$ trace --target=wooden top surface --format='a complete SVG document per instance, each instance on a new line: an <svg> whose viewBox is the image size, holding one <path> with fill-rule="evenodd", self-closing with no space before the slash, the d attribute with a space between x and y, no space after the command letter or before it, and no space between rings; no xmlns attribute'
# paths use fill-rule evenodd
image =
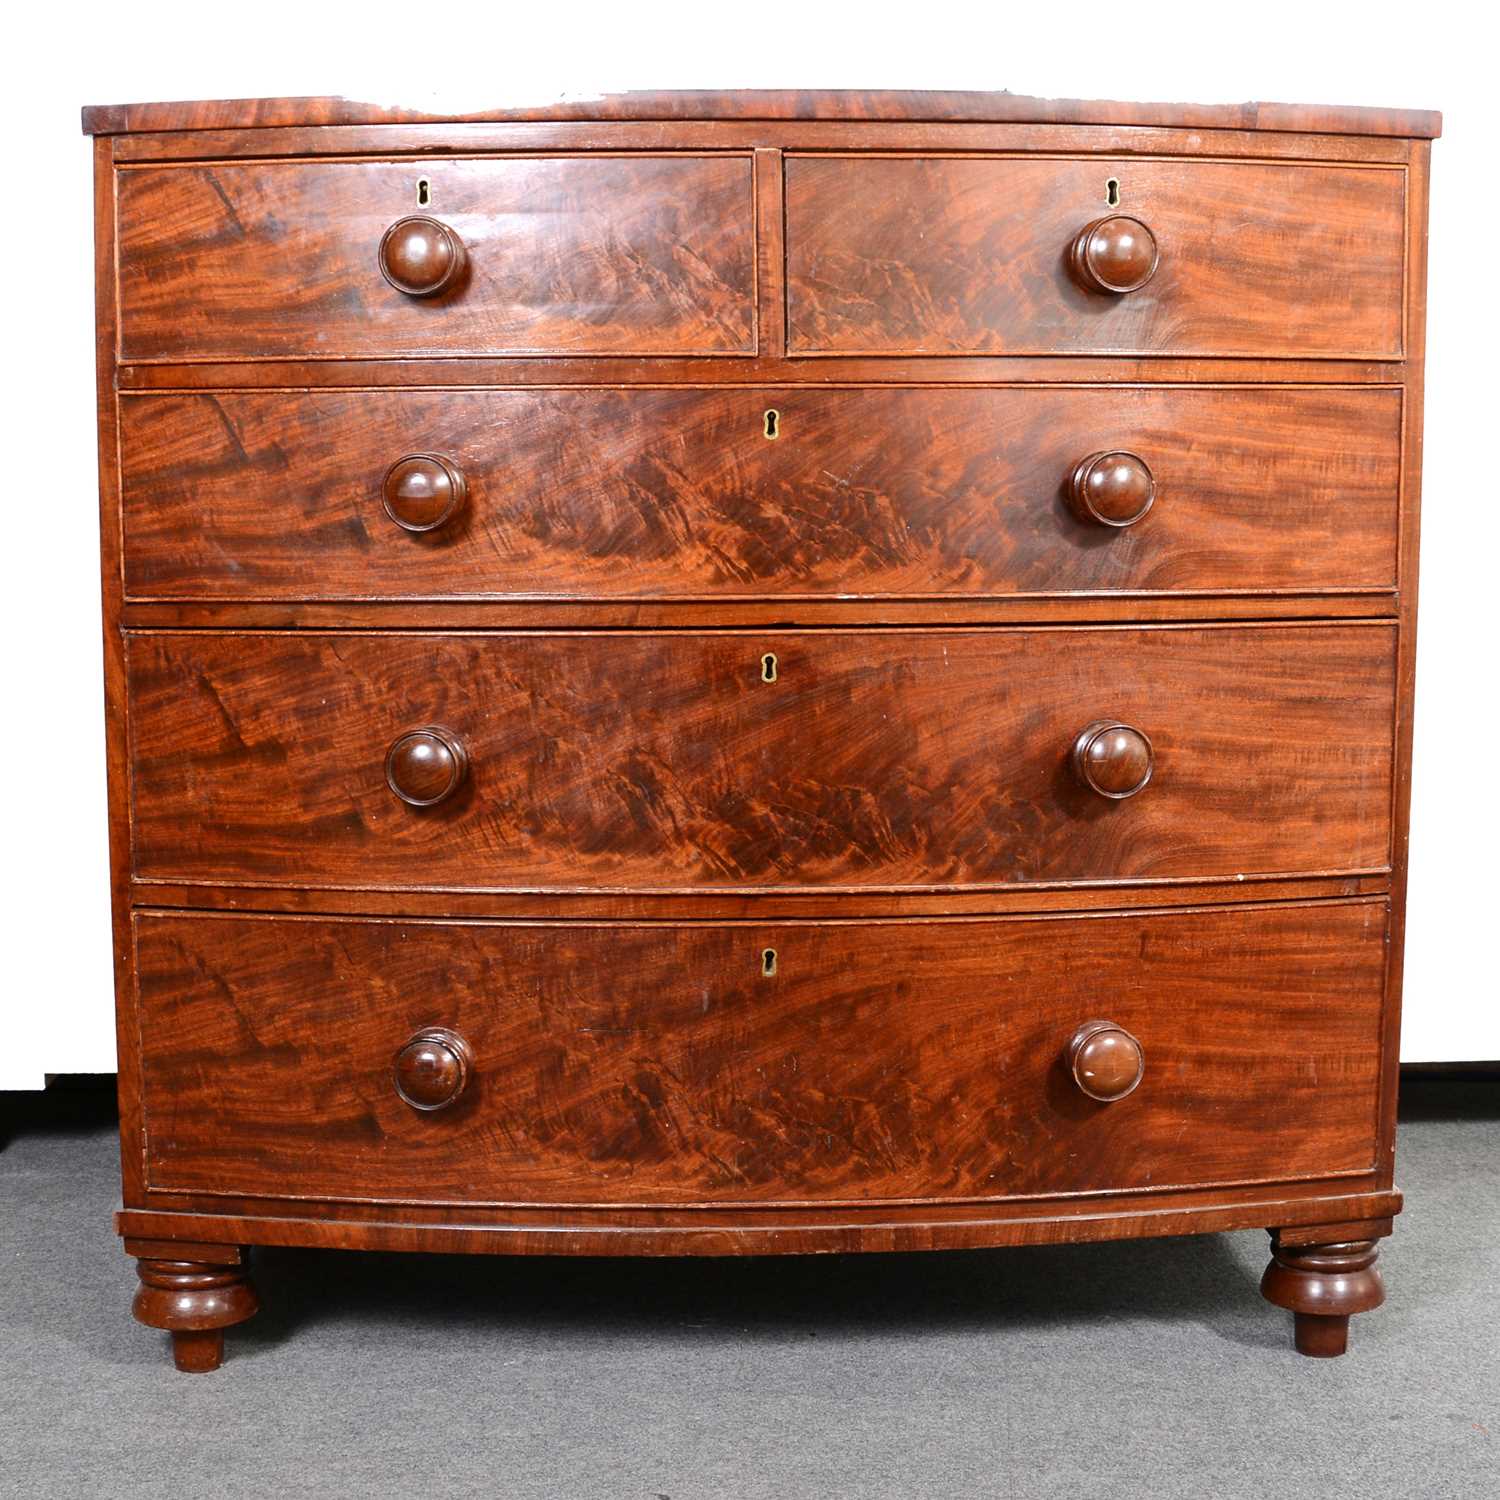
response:
<svg viewBox="0 0 1500 1500"><path fill-rule="evenodd" d="M1162 104L1034 98L1005 92L748 90L744 91L648 91L596 96L572 96L484 108L456 107L461 101L435 96L421 107L370 103L335 96L156 103L84 107L82 129L91 136L143 132L312 126L521 121L799 120L1038 123L1305 132L1309 133L1434 138L1441 133L1441 115L1434 111L1272 103L1214 104Z"/></svg>

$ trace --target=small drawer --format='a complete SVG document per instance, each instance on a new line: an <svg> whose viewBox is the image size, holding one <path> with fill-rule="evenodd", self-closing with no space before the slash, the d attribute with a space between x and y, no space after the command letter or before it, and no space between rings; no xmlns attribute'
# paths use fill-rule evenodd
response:
<svg viewBox="0 0 1500 1500"><path fill-rule="evenodd" d="M134 871L141 878L324 886L658 891L960 887L1384 870L1389 862L1396 630L1377 624L954 630L427 633L129 632L127 642Z"/></svg>
<svg viewBox="0 0 1500 1500"><path fill-rule="evenodd" d="M134 921L147 1185L155 1192L464 1203L663 1205L886 1200L951 1201L1273 1181L1369 1172L1373 1169L1387 907L1370 902L1144 914L973 920L764 924L522 924L141 914Z"/></svg>
<svg viewBox="0 0 1500 1500"><path fill-rule="evenodd" d="M1403 354L1404 172L1400 168L1175 160L807 156L786 163L786 232L790 351L797 354L1025 355L1085 354L1393 359Z"/></svg>
<svg viewBox="0 0 1500 1500"><path fill-rule="evenodd" d="M1239 593L1393 589L1395 581L1402 397L1393 389L1253 387L1036 386L972 389L381 390L128 395L120 402L126 596L187 601L478 597L607 600L982 599L1024 594Z"/></svg>
<svg viewBox="0 0 1500 1500"><path fill-rule="evenodd" d="M377 358L531 353L541 355L743 355L754 352L754 224L751 162L747 155L679 155L189 165L124 169L118 178L120 359L127 361Z"/></svg>

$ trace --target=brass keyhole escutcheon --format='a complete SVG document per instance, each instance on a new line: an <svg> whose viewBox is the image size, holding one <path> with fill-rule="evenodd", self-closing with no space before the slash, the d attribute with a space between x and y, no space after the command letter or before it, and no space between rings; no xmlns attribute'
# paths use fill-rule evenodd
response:
<svg viewBox="0 0 1500 1500"><path fill-rule="evenodd" d="M763 977L774 977L777 972L778 958L777 949L768 947L762 950L761 959L761 973Z"/></svg>
<svg viewBox="0 0 1500 1500"><path fill-rule="evenodd" d="M778 409L772 408L766 410L764 414L764 437L769 440L775 440L779 438L781 429L781 415Z"/></svg>
<svg viewBox="0 0 1500 1500"><path fill-rule="evenodd" d="M1118 179L1112 177L1107 180L1106 189L1106 204L1111 207L1117 207L1121 204L1120 184Z"/></svg>
<svg viewBox="0 0 1500 1500"><path fill-rule="evenodd" d="M778 679L778 660L776 654L768 652L761 657L761 681L768 683L775 683Z"/></svg>

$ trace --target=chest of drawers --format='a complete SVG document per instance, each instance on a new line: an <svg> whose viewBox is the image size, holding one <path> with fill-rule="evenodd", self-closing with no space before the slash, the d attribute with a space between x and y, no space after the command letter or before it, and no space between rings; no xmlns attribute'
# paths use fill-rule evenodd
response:
<svg viewBox="0 0 1500 1500"><path fill-rule="evenodd" d="M1350 1316L1383 1301L1375 1250L1400 1208L1393 1163L1420 465L1428 114L1322 108L1092 105L994 95L648 95L450 117L319 99L89 109L96 160L100 465L125 1248L139 1263L138 1319L170 1332L181 1369L216 1367L225 1329L255 1312L248 1247L663 1255L938 1249L1268 1228L1267 1299L1292 1311L1303 1353L1342 1353Z"/></svg>

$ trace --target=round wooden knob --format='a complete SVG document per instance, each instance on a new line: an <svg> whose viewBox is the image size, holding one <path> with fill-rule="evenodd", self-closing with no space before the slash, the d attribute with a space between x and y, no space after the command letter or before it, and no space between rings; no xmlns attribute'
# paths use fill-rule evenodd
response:
<svg viewBox="0 0 1500 1500"><path fill-rule="evenodd" d="M386 472L382 487L383 505L391 520L407 531L417 533L432 531L444 525L461 509L467 499L467 485L462 471L449 460L434 454L413 454L399 460Z"/></svg>
<svg viewBox="0 0 1500 1500"><path fill-rule="evenodd" d="M466 265L466 253L462 240L452 228L431 217L418 215L404 218L391 225L381 238L378 255L379 266L386 280L399 291L417 297L438 295L456 285Z"/></svg>
<svg viewBox="0 0 1500 1500"><path fill-rule="evenodd" d="M1074 272L1083 285L1093 290L1109 293L1126 293L1144 286L1155 273L1159 259L1158 247L1149 226L1130 216L1116 215L1094 221L1079 232L1072 245L1071 260Z"/></svg>
<svg viewBox="0 0 1500 1500"><path fill-rule="evenodd" d="M448 730L433 725L401 734L390 746L385 760L385 774L390 789L399 798L413 807L426 807L440 803L455 794L466 777L468 766L467 753L458 738Z"/></svg>
<svg viewBox="0 0 1500 1500"><path fill-rule="evenodd" d="M430 1027L417 1032L396 1054L393 1065L395 1087L402 1100L415 1109L430 1112L451 1106L465 1090L472 1065L472 1052L464 1038L454 1031L440 1027Z"/></svg>
<svg viewBox="0 0 1500 1500"><path fill-rule="evenodd" d="M1104 797L1117 800L1129 797L1143 790L1150 780L1153 770L1153 752L1150 740L1140 730L1118 721L1105 719L1088 724L1078 735L1073 746L1072 758L1075 774L1086 787Z"/></svg>
<svg viewBox="0 0 1500 1500"><path fill-rule="evenodd" d="M1141 521L1152 507L1156 494L1155 478L1145 460L1128 451L1117 450L1092 454L1077 465L1071 477L1069 495L1072 507L1080 519L1115 528L1127 527Z"/></svg>
<svg viewBox="0 0 1500 1500"><path fill-rule="evenodd" d="M1144 1055L1140 1042L1124 1029L1105 1019L1082 1024L1070 1039L1067 1050L1067 1063L1077 1087L1089 1097L1102 1102L1114 1102L1127 1096L1138 1086L1144 1076Z"/></svg>

